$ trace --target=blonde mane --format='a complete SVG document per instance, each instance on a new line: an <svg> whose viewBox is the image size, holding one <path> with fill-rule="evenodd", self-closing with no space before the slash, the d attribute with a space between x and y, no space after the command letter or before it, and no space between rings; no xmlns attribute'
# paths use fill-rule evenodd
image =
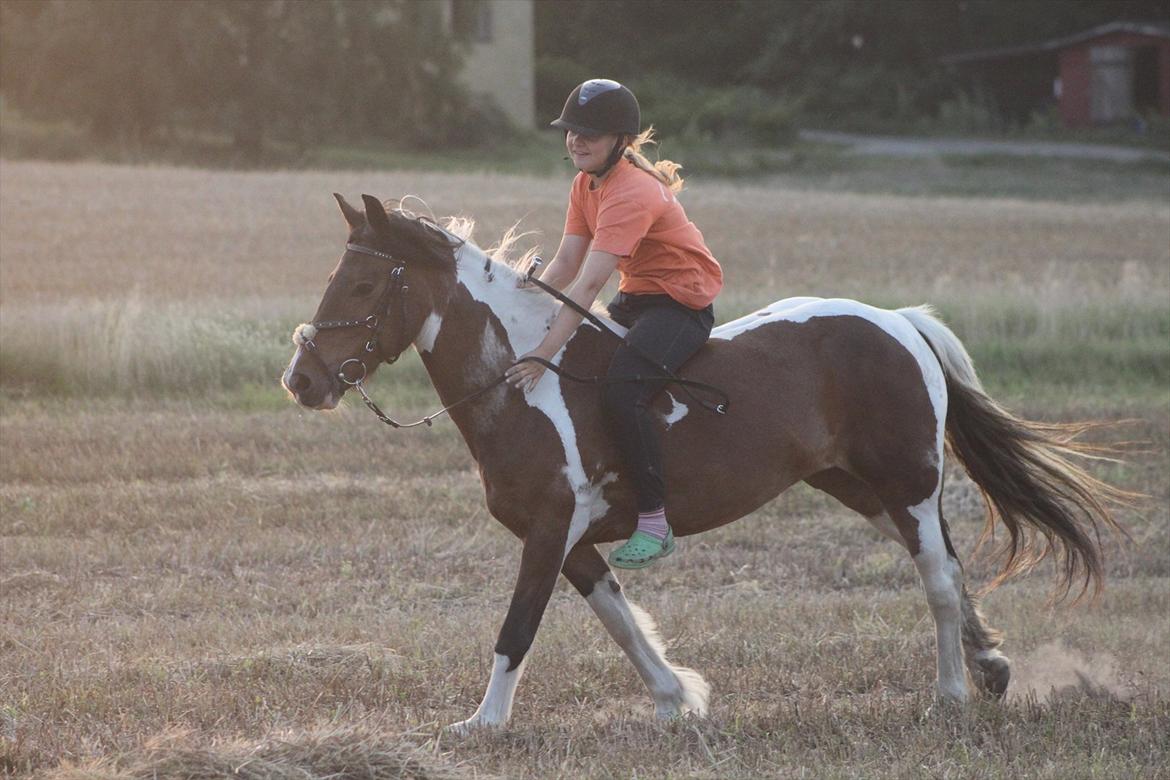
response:
<svg viewBox="0 0 1170 780"><path fill-rule="evenodd" d="M437 219L425 200L418 196L407 194L396 200L390 200L385 203L388 210L392 210L407 218L431 223L452 236L479 249L493 262L498 263L513 271L521 274L525 273L533 258L537 255L539 247L532 247L517 255L515 251L521 241L531 236L539 235L538 231L520 231L519 221L513 224L495 244L485 249L476 245L472 238L477 223L473 218L464 216L449 216L442 220ZM405 204L410 201L416 201L424 211L420 213L407 208Z"/></svg>

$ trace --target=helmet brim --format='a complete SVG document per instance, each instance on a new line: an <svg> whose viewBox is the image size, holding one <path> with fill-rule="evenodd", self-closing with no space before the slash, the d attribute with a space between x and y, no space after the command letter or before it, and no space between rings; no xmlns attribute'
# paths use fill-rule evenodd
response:
<svg viewBox="0 0 1170 780"><path fill-rule="evenodd" d="M582 135L599 136L607 134L607 131L599 130L595 128L591 128L565 121L564 119L559 118L550 122L550 127L566 131L571 131Z"/></svg>

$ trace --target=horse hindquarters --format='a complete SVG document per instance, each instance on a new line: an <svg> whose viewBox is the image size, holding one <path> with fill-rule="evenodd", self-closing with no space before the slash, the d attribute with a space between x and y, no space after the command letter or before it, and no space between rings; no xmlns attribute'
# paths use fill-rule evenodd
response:
<svg viewBox="0 0 1170 780"><path fill-rule="evenodd" d="M963 569L952 546L941 511L946 410L945 378L938 360L906 320L892 313L860 309L866 316L837 319L821 341L837 359L826 371L824 386L831 389L826 415L835 414L828 453L835 465L805 478L812 486L829 493L863 515L884 534L900 542L910 554L919 573L936 628L938 694L943 699L963 701L970 695L964 646L983 645L971 629L982 626L970 604L963 583Z"/></svg>
<svg viewBox="0 0 1170 780"><path fill-rule="evenodd" d="M1092 476L1068 457L1089 455L1102 451L1074 440L1091 425L1038 423L1015 417L993 401L983 390L969 356L957 336L925 308L899 310L927 340L943 368L948 399L946 434L952 451L983 494L987 510L985 534L989 534L998 520L1009 530L1008 559L990 587L1030 568L1055 549L1062 566L1061 590L1066 595L1079 577L1085 589L1102 587L1103 565L1097 540L1100 527L1120 528L1106 504L1130 505L1137 496L1118 489ZM1002 696L1010 677L1010 661L998 651L1002 636L985 625L976 600L964 593L964 637L969 646L968 665L989 692Z"/></svg>

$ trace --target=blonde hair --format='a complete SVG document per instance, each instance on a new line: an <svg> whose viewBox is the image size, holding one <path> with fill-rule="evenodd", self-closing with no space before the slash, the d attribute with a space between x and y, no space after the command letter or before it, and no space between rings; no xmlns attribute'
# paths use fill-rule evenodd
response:
<svg viewBox="0 0 1170 780"><path fill-rule="evenodd" d="M643 146L656 144L654 128L651 126L639 134L632 137L623 152L624 156L637 167L652 175L673 192L680 192L684 187L684 179L677 173L683 166L670 160L659 160L653 163L640 152Z"/></svg>

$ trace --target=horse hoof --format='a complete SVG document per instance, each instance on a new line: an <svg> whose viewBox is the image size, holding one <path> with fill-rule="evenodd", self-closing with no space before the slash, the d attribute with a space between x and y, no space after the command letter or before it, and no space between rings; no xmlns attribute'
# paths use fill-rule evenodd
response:
<svg viewBox="0 0 1170 780"><path fill-rule="evenodd" d="M458 737L465 737L470 735L475 732L488 730L494 728L498 728L501 724L488 723L477 717L473 717L466 720L451 724L443 728L442 733L446 735Z"/></svg>
<svg viewBox="0 0 1170 780"><path fill-rule="evenodd" d="M1005 694L1010 681L1011 673L1011 664L1010 659L1001 655L991 658L980 660L979 664L982 675L982 683L985 690L994 698L1001 699Z"/></svg>

